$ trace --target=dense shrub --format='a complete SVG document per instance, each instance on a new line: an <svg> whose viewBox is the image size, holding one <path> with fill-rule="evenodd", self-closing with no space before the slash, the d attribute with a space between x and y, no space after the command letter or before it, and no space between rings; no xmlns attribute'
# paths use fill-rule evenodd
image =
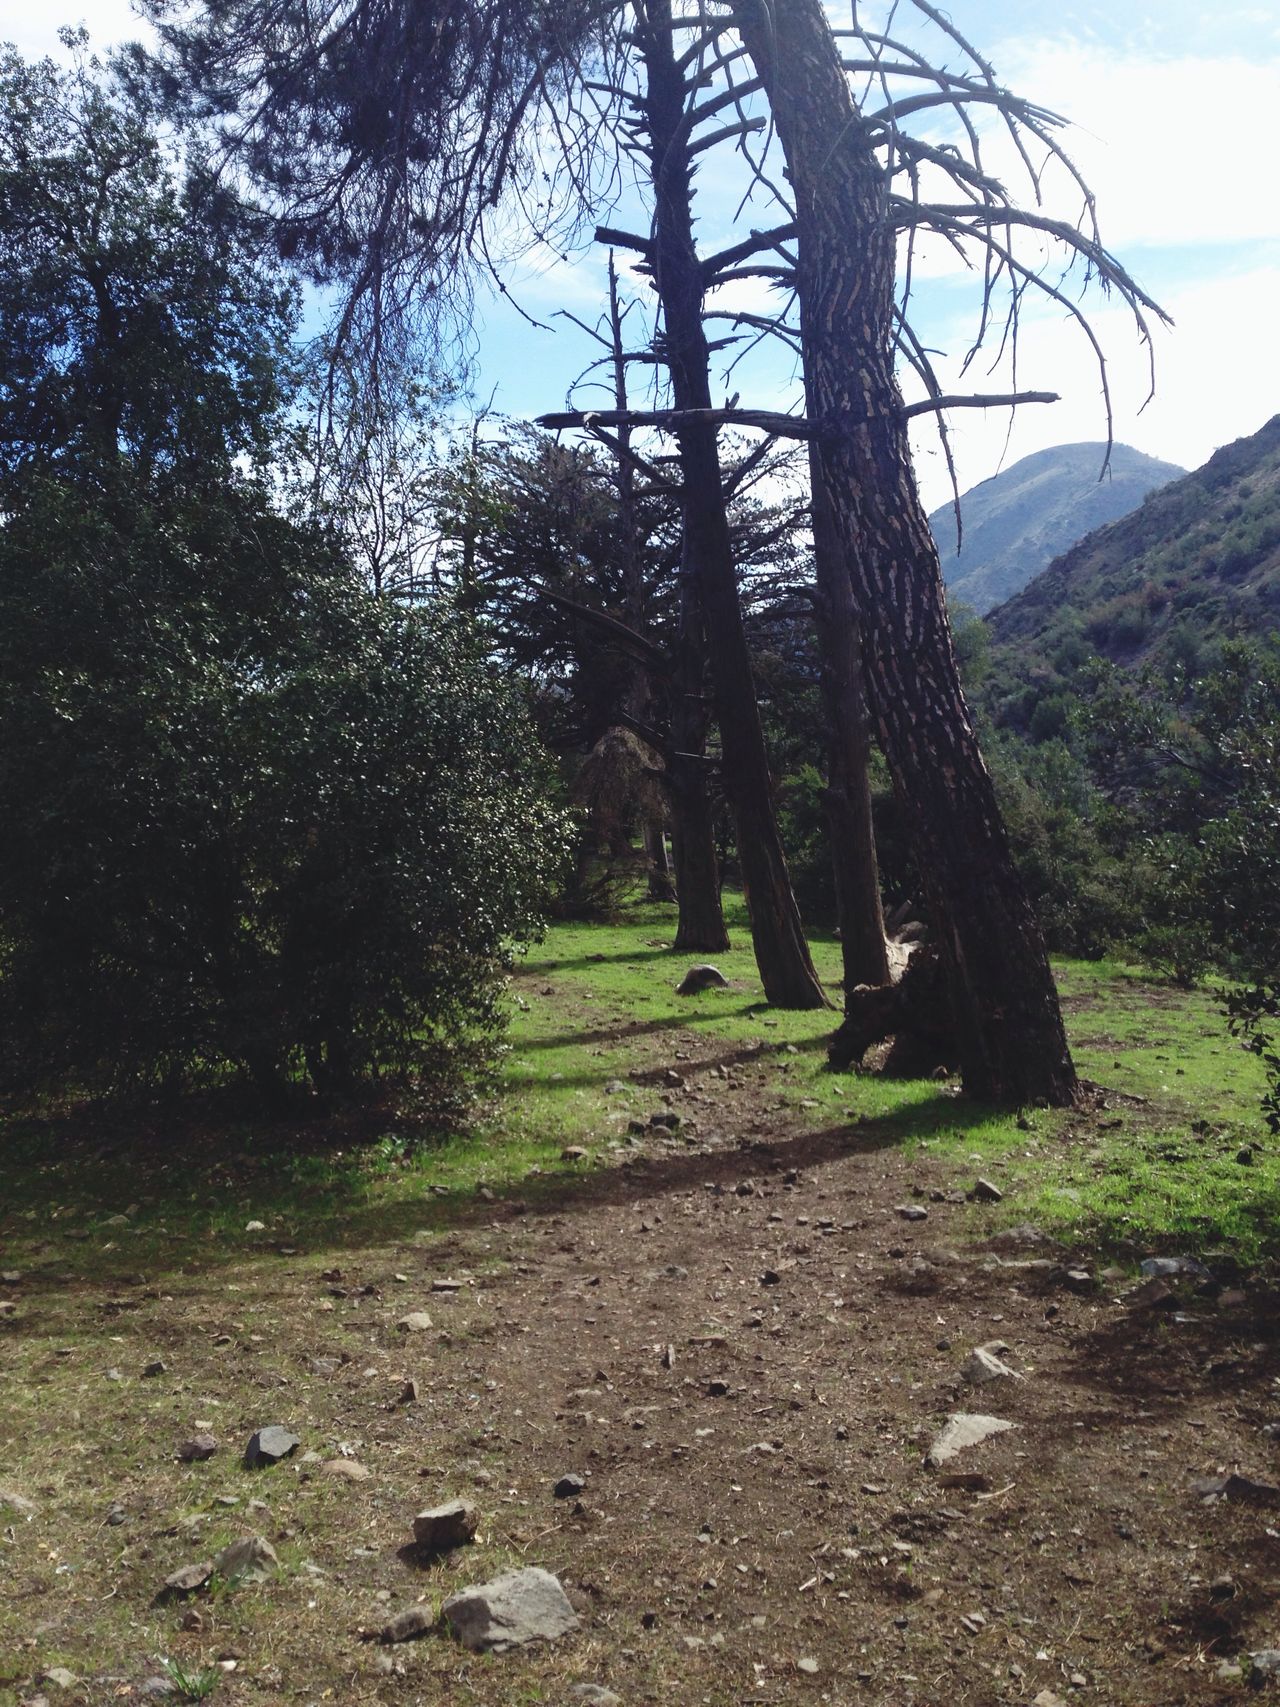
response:
<svg viewBox="0 0 1280 1707"><path fill-rule="evenodd" d="M241 1069L272 1096L306 1072L318 1087L345 1088L376 1073L415 1071L495 1029L508 945L536 930L540 896L561 851L565 825L540 794L537 747L519 704L486 660L482 636L456 613L397 609L365 592L324 539L281 520L252 490L226 488L165 506L122 491L115 509L44 483L0 533L0 792L5 828L0 877L0 1079L11 1090L74 1082L93 1089L189 1082Z"/></svg>

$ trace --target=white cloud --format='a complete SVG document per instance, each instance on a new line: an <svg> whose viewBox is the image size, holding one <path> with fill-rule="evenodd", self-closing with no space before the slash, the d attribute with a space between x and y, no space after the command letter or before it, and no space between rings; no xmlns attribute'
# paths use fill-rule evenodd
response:
<svg viewBox="0 0 1280 1707"><path fill-rule="evenodd" d="M1280 108L1280 55L1253 61L1238 55L1155 59L1109 53L1094 44L1045 40L1029 42L1010 39L994 57L1010 87L1067 118L1071 128L1058 134L1096 194L1104 238L1114 250L1138 246L1255 241L1280 236L1280 203L1269 168L1275 151L1275 117ZM1059 175L1051 193L1071 210L1078 201Z"/></svg>
<svg viewBox="0 0 1280 1707"><path fill-rule="evenodd" d="M1090 316L1108 357L1117 438L1147 453L1191 468L1200 465L1220 444L1255 431L1280 408L1280 342L1269 335L1276 300L1280 300L1280 258L1274 262L1170 291L1165 301L1176 325L1155 332L1157 394L1143 410L1147 387L1146 354L1135 341L1131 316L1114 306ZM1039 314L1024 322L1019 361L1020 386L1061 392L1060 403L1019 409L1006 450L1009 411L956 411L952 418L962 491L1020 457L1050 445L1101 439L1105 434L1105 417L1098 375L1083 337L1062 317ZM917 472L930 509L946 501L949 491L943 461L931 428L919 420L913 429ZM1008 372L980 380L980 388L1003 389ZM972 374L956 388L979 389Z"/></svg>
<svg viewBox="0 0 1280 1707"><path fill-rule="evenodd" d="M65 61L67 55L58 38L58 31L62 26L85 27L89 33L91 50L103 52L125 41L153 39L150 26L137 16L128 0L73 0L65 7L50 11L18 5L15 0L3 0L0 4L0 40L12 43L25 58L32 59L47 57Z"/></svg>

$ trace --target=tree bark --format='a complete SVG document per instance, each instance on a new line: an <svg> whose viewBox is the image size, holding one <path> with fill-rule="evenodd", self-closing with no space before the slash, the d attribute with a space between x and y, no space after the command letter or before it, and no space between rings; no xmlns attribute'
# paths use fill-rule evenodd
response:
<svg viewBox="0 0 1280 1707"><path fill-rule="evenodd" d="M816 597L814 615L821 665L821 688L828 735L828 780L825 804L829 823L842 958L846 1010L855 987L887 985L890 977L874 830L869 773L870 745L869 719L863 686L860 638L851 586L833 523L820 460L813 445L810 454Z"/></svg>
<svg viewBox="0 0 1280 1707"><path fill-rule="evenodd" d="M678 919L675 949L693 952L721 952L731 947L721 903L712 804L706 761L706 745L710 718L705 693L706 658L701 613L693 571L687 561L681 561L679 622L670 675L670 713L671 747L669 774Z"/></svg>
<svg viewBox="0 0 1280 1707"><path fill-rule="evenodd" d="M659 817L647 816L643 826L643 839L648 862L648 894L650 899L661 902L673 902L677 896L666 841L664 824Z"/></svg>
<svg viewBox="0 0 1280 1707"><path fill-rule="evenodd" d="M888 184L853 101L821 0L734 0L734 17L767 94L795 194L799 293L809 415L820 427L816 445L862 631L868 697L879 737L912 833L915 855L950 985L966 1091L1005 1103L1071 1103L1078 1089L1043 940L1016 868L962 692L946 620L937 552L916 490L893 359L895 244L887 207Z"/></svg>
<svg viewBox="0 0 1280 1707"><path fill-rule="evenodd" d="M812 1008L827 1004L812 963L790 882L773 808L771 780L743 625L714 424L693 419L677 429L682 465L685 550L697 576L721 739L724 787L732 810L757 963L768 1002L785 1008ZM675 57L671 0L652 0L637 10L637 36L648 76L642 107L652 150L655 207L652 257L654 278L664 316L663 358L668 365L676 410L710 408L710 354L702 319L704 280L693 237L691 169L684 115L689 90Z"/></svg>

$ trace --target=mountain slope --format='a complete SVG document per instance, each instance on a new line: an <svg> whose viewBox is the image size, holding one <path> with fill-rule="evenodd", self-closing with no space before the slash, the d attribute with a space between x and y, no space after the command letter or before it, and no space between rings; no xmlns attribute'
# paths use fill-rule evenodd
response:
<svg viewBox="0 0 1280 1707"><path fill-rule="evenodd" d="M1067 688L1075 669L1094 653L1126 667L1172 659L1194 666L1216 642L1228 637L1265 639L1280 630L1280 418L1279 414L1254 435L1223 447L1200 469L1152 493L1137 510L1084 539L987 618L994 696L1007 721L1023 725L1039 700Z"/></svg>
<svg viewBox="0 0 1280 1707"><path fill-rule="evenodd" d="M980 615L1012 596L1056 557L1092 531L1134 510L1150 490L1177 478L1186 471L1120 444L1113 448L1108 474L1099 480L1106 450L1101 442L1057 446L1030 455L962 496L963 545L956 553L954 511L947 505L929 518L941 554L944 577L953 603L964 603Z"/></svg>

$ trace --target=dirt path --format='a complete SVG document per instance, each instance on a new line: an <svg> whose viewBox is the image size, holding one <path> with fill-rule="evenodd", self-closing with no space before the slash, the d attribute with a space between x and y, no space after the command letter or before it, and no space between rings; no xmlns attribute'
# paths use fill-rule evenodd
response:
<svg viewBox="0 0 1280 1707"><path fill-rule="evenodd" d="M636 1034L633 1075L615 1090L618 1151L559 1205L487 1201L452 1229L333 1256L293 1250L234 1263L218 1275L113 1289L20 1285L5 1328L0 1480L33 1508L0 1508L1 1701L132 1701L161 1656L221 1668L217 1702L563 1703L582 1681L608 1687L627 1704L826 1702L895 1707L1074 1701L1161 1707L1241 1698L1240 1657L1280 1645L1280 1491L1239 1483L1209 1502L1189 1482L1239 1471L1259 1485L1280 1480L1267 1425L1280 1420L1277 1298L1261 1287L1216 1287L1143 1310L1078 1255L1006 1237L993 1248L954 1171L896 1153L873 1126L808 1130L780 1093L789 1057L769 1043L718 1054L696 1038ZM440 1635L393 1648L359 1640L400 1607L523 1562L556 1572L583 1619L578 1636L496 1660L470 1657ZM266 1534L284 1561L279 1581L160 1608L148 1603L166 1574L243 1531ZM480 1544L427 1567L405 1550L414 1511L461 1494L483 1510ZM1014 1426L936 1471L923 1458L948 1413L989 1412ZM250 1430L280 1420L303 1438L293 1459L255 1474L237 1464ZM959 1378L966 1357L995 1341L1014 1374L975 1388ZM223 1444L208 1464L177 1464L174 1447L203 1423ZM55 1662L84 1680L64 1688L37 1680ZM556 1499L553 1484L570 1473L584 1478L579 1498ZM396 1323L426 1309L432 1329L407 1335ZM369 1472L357 1482L325 1466L342 1457Z"/></svg>

